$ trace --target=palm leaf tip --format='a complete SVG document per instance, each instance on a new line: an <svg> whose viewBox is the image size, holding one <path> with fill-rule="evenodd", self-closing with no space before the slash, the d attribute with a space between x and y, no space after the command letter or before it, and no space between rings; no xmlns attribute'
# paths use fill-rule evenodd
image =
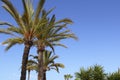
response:
<svg viewBox="0 0 120 80"><path fill-rule="evenodd" d="M73 21L70 19L66 18L64 22L69 24L73 24Z"/></svg>
<svg viewBox="0 0 120 80"><path fill-rule="evenodd" d="M71 38L75 40L78 40L78 38L75 34L71 33L73 34L67 34L65 38Z"/></svg>
<svg viewBox="0 0 120 80"><path fill-rule="evenodd" d="M13 26L12 24L5 22L0 22L0 25L4 25Z"/></svg>
<svg viewBox="0 0 120 80"><path fill-rule="evenodd" d="M5 47L9 45L7 44L0 43L0 46L5 46Z"/></svg>
<svg viewBox="0 0 120 80"><path fill-rule="evenodd" d="M17 44L22 44L24 41L20 38L10 38L6 40L1 44L6 45L7 45L5 50L7 51L8 50L12 47Z"/></svg>
<svg viewBox="0 0 120 80"><path fill-rule="evenodd" d="M39 1L35 14L35 24L38 19L40 14L40 13L42 10L46 0L39 0Z"/></svg>
<svg viewBox="0 0 120 80"><path fill-rule="evenodd" d="M78 40L78 39L77 35L76 37L74 33L71 37L76 40Z"/></svg>
<svg viewBox="0 0 120 80"><path fill-rule="evenodd" d="M73 21L70 19L67 18L60 20L55 23L57 24L62 23L73 24Z"/></svg>
<svg viewBox="0 0 120 80"><path fill-rule="evenodd" d="M65 68L65 67L62 63L60 66L61 68Z"/></svg>
<svg viewBox="0 0 120 80"><path fill-rule="evenodd" d="M52 65L54 65L54 66L62 68L65 68L64 64L60 63L56 63Z"/></svg>

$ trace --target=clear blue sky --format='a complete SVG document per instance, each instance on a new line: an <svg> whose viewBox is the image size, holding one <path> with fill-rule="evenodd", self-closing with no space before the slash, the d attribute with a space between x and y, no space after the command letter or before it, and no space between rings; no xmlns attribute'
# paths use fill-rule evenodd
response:
<svg viewBox="0 0 120 80"><path fill-rule="evenodd" d="M56 71L47 72L47 80L64 80L64 74L70 74L74 75L75 72L79 71L80 67L87 67L96 64L103 65L106 72L110 72L117 71L117 70L120 66L120 0L47 0L46 4L45 5L46 9L53 8L51 7L56 7L52 14L56 14L57 18L60 19L67 17L73 20L74 24L73 25L69 25L70 29L78 36L79 40L77 41L71 40L67 40L63 41L68 47L67 49L59 47L56 48L56 52L59 56L60 58L55 62L60 62L66 65L65 69L60 69L60 73L54 72ZM4 51L5 46L0 46L0 71L1 71L0 75L0 79L3 80L19 80L20 74L21 59L22 59L23 46L16 46L12 48L7 52ZM11 17L0 7L0 16L0 21L8 21L14 24L16 24L15 23ZM11 0L20 12L22 12L22 9L20 0ZM0 42L4 41L8 36L0 35ZM32 75L32 76L31 80L37 76L35 72ZM31 51L31 53L35 53L34 47ZM0 6L3 4L0 1Z"/></svg>

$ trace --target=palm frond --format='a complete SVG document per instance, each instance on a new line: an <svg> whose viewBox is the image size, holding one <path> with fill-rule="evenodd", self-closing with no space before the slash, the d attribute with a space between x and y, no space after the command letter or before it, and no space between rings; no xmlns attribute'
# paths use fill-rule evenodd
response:
<svg viewBox="0 0 120 80"><path fill-rule="evenodd" d="M38 62L37 64L36 61L30 59L29 61L28 59L27 66L27 70L37 70L37 66Z"/></svg>
<svg viewBox="0 0 120 80"><path fill-rule="evenodd" d="M31 57L36 60L38 60L38 56L32 55L28 55Z"/></svg>
<svg viewBox="0 0 120 80"><path fill-rule="evenodd" d="M49 62L51 62L58 58L58 56L56 55L54 55L49 58Z"/></svg>
<svg viewBox="0 0 120 80"><path fill-rule="evenodd" d="M13 25L7 22L0 22L0 26L1 25L13 26Z"/></svg>
<svg viewBox="0 0 120 80"><path fill-rule="evenodd" d="M61 24L63 25L59 25L55 26L53 34L57 34L58 33L64 28L66 28L67 24Z"/></svg>
<svg viewBox="0 0 120 80"><path fill-rule="evenodd" d="M13 33L8 30L4 29L0 29L0 33L5 34L6 34L10 35L15 36Z"/></svg>
<svg viewBox="0 0 120 80"><path fill-rule="evenodd" d="M22 0L23 5L24 9L24 12L22 18L24 22L24 23L29 25L32 21L32 19L34 12L32 4L32 1L30 0ZM28 27L30 26L25 26Z"/></svg>
<svg viewBox="0 0 120 80"><path fill-rule="evenodd" d="M25 33L18 27L10 26L12 27L7 28L7 30L18 34L23 35Z"/></svg>
<svg viewBox="0 0 120 80"><path fill-rule="evenodd" d="M52 35L51 42L53 40L54 41L58 41L64 39L72 38L76 40L78 40L78 39L73 33L63 34L65 33L62 33L58 34Z"/></svg>
<svg viewBox="0 0 120 80"><path fill-rule="evenodd" d="M53 26L55 22L56 17L54 16L56 15L53 15L49 23L49 26Z"/></svg>
<svg viewBox="0 0 120 80"><path fill-rule="evenodd" d="M13 46L17 44L21 44L24 43L23 39L19 38L10 38L6 40L2 43L3 45L7 44L5 51L6 50L7 51L8 50Z"/></svg>
<svg viewBox="0 0 120 80"><path fill-rule="evenodd" d="M34 24L35 22L36 24L39 18L40 13L43 8L45 1L46 0L39 0L39 1L35 14Z"/></svg>
<svg viewBox="0 0 120 80"><path fill-rule="evenodd" d="M16 19L14 20L17 20L19 19L19 17L18 13L12 4L9 0L0 0L4 3L6 4L2 6Z"/></svg>
<svg viewBox="0 0 120 80"><path fill-rule="evenodd" d="M63 44L57 43L52 43L53 46L60 46L66 48L67 48L67 46Z"/></svg>
<svg viewBox="0 0 120 80"><path fill-rule="evenodd" d="M59 24L63 23L72 24L73 22L73 21L67 18L63 18L65 19L62 19L56 22L55 24Z"/></svg>
<svg viewBox="0 0 120 80"><path fill-rule="evenodd" d="M20 17L21 17L18 13L14 6L12 4L9 0L0 0L4 3L3 7L15 20L18 25L25 30L24 31L26 30L24 29L25 27L23 23L23 22Z"/></svg>
<svg viewBox="0 0 120 80"><path fill-rule="evenodd" d="M48 67L50 67L50 69L55 69L59 74L59 68L64 68L65 66L63 64L59 63L54 63L56 64L52 64Z"/></svg>
<svg viewBox="0 0 120 80"><path fill-rule="evenodd" d="M28 61L28 65L34 65L32 64L37 65L38 64L35 60L31 59L29 60Z"/></svg>
<svg viewBox="0 0 120 80"><path fill-rule="evenodd" d="M64 64L60 63L55 63L54 65L61 68L65 68Z"/></svg>
<svg viewBox="0 0 120 80"><path fill-rule="evenodd" d="M50 47L52 50L54 54L55 52L55 50L53 46L50 42L46 41L45 40L46 47Z"/></svg>

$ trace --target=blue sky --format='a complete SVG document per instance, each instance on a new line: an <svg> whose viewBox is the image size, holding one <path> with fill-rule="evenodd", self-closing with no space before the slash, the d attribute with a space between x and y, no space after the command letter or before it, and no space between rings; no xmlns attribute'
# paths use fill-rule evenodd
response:
<svg viewBox="0 0 120 80"><path fill-rule="evenodd" d="M57 47L56 50L57 56L58 54L60 58L55 62L60 62L64 64L65 64L65 69L60 69L60 73L54 72L56 71L47 72L47 76L48 80L64 80L64 74L70 74L74 75L75 72L79 71L80 67L87 67L96 64L103 65L106 72L110 72L117 71L117 70L120 66L119 57L120 59L120 4L120 0L47 0L46 5L45 3L45 8L48 9L55 7L57 8L52 12L52 14L56 14L57 18L57 19L61 19L67 17L73 20L74 24L73 25L69 25L69 28L78 36L79 40L77 41L71 40L73 39L63 41L63 43L67 45L68 46L67 50L66 48ZM12 48L7 52L4 51L5 46L0 45L0 62L1 66L0 68L1 74L0 76L1 80L19 80L20 74L21 59L22 59L23 46L18 46L18 45ZM16 24L15 23L11 17L0 7L0 16L0 21L8 21L14 24ZM17 0L11 0L19 11L20 12L22 12L21 2ZM9 36L1 35L0 36L0 42L4 41ZM31 79L36 77L36 73L34 72L32 73L32 77ZM35 53L35 48L32 48L31 53ZM0 1L0 6L3 4Z"/></svg>

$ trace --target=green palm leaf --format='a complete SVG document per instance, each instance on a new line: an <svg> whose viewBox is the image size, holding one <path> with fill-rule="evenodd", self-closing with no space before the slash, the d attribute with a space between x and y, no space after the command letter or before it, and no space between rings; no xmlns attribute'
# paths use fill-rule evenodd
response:
<svg viewBox="0 0 120 80"><path fill-rule="evenodd" d="M34 24L35 22L36 24L39 19L39 16L41 11L43 8L44 2L45 4L45 0L39 0L39 1L35 14Z"/></svg>
<svg viewBox="0 0 120 80"><path fill-rule="evenodd" d="M22 44L24 41L20 38L10 38L8 39L1 44L5 45L6 44L7 45L5 50L7 51L8 50L13 46L17 44Z"/></svg>

